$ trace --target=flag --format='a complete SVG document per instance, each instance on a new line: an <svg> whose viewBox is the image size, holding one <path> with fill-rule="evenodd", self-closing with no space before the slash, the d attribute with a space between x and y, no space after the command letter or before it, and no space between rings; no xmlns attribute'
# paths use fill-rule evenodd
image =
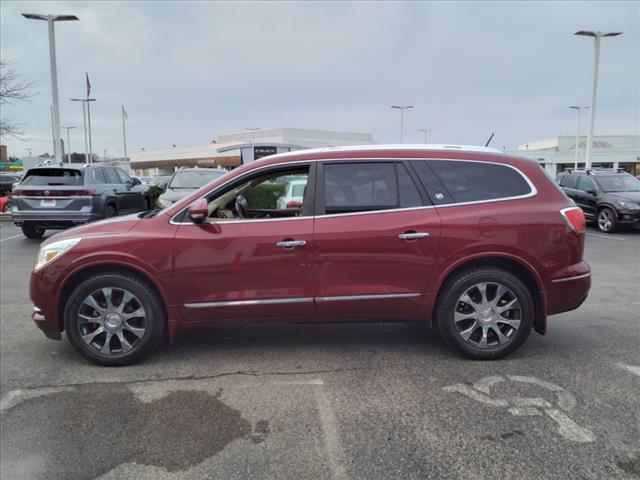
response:
<svg viewBox="0 0 640 480"><path fill-rule="evenodd" d="M125 109L123 105L122 108L122 114L125 119L128 119L128 117Z"/></svg>
<svg viewBox="0 0 640 480"><path fill-rule="evenodd" d="M86 73L86 80L87 94L87 98L89 98L91 89L91 85L89 80L88 73Z"/></svg>

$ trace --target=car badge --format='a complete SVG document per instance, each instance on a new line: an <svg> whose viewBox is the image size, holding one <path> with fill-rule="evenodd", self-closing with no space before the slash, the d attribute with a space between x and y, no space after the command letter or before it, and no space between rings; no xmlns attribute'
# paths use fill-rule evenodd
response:
<svg viewBox="0 0 640 480"><path fill-rule="evenodd" d="M49 196L50 195L50 191L49 190L45 190L44 193L45 196Z"/></svg>

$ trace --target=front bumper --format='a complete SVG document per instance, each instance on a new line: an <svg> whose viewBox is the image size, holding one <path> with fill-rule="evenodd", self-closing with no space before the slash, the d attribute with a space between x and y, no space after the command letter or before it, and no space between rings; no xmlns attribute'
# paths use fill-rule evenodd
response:
<svg viewBox="0 0 640 480"><path fill-rule="evenodd" d="M620 209L617 212L617 220L618 224L634 226L640 226L640 210Z"/></svg>
<svg viewBox="0 0 640 480"><path fill-rule="evenodd" d="M55 340L61 340L62 336L60 330L54 330L50 329L50 325L46 318L42 312L38 307L34 307L34 310L32 314L32 319L37 327L41 329L47 338Z"/></svg>

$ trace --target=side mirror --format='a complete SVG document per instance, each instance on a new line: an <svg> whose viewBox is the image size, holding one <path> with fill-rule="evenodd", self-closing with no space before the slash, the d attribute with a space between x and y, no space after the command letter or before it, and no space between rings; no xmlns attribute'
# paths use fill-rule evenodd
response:
<svg viewBox="0 0 640 480"><path fill-rule="evenodd" d="M589 188L591 189L587 189L586 192L587 193L595 196L596 194L597 196L597 191L595 189Z"/></svg>
<svg viewBox="0 0 640 480"><path fill-rule="evenodd" d="M197 224L202 224L208 215L208 202L202 198L197 200L190 205L188 209L187 214L191 221Z"/></svg>
<svg viewBox="0 0 640 480"><path fill-rule="evenodd" d="M140 185L142 183L140 179L136 177L132 177L132 179L131 179L134 186L136 185Z"/></svg>

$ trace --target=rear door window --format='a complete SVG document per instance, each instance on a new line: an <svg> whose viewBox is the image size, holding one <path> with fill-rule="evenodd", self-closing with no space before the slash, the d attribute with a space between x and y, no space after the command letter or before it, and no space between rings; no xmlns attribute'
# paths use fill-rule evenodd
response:
<svg viewBox="0 0 640 480"><path fill-rule="evenodd" d="M398 207L399 201L395 166L393 162L362 162L360 163L339 163L333 164L329 163L324 165L324 184L325 212L329 214L391 209Z"/></svg>
<svg viewBox="0 0 640 480"><path fill-rule="evenodd" d="M122 170L118 168L114 168L119 178L119 183L125 184L126 183L131 182L131 180L129 176Z"/></svg>
<svg viewBox="0 0 640 480"><path fill-rule="evenodd" d="M472 161L448 160L429 160L427 163L455 203L486 201L524 196L532 192L531 186L519 172L510 166L498 164Z"/></svg>
<svg viewBox="0 0 640 480"><path fill-rule="evenodd" d="M413 180L409 174L406 168L403 164L396 164L398 177L399 197L399 208L405 208L422 206L422 199L418 190Z"/></svg>
<svg viewBox="0 0 640 480"><path fill-rule="evenodd" d="M579 176L577 175L573 175L569 174L564 177L562 181L562 185L564 188L577 189L578 179L579 181Z"/></svg>
<svg viewBox="0 0 640 480"><path fill-rule="evenodd" d="M102 168L93 168L95 169L91 169L91 183L94 184L104 184L109 183L107 180L104 169Z"/></svg>
<svg viewBox="0 0 640 480"><path fill-rule="evenodd" d="M588 177L586 175L582 175L578 177L580 178L579 179L577 188L582 191L592 190L595 191L596 189L594 182Z"/></svg>
<svg viewBox="0 0 640 480"><path fill-rule="evenodd" d="M23 186L76 186L83 185L83 178L82 171L76 169L54 168L37 168L28 170L21 184Z"/></svg>
<svg viewBox="0 0 640 480"><path fill-rule="evenodd" d="M109 184L117 184L121 183L116 172L114 168L110 167L108 167L104 169Z"/></svg>

